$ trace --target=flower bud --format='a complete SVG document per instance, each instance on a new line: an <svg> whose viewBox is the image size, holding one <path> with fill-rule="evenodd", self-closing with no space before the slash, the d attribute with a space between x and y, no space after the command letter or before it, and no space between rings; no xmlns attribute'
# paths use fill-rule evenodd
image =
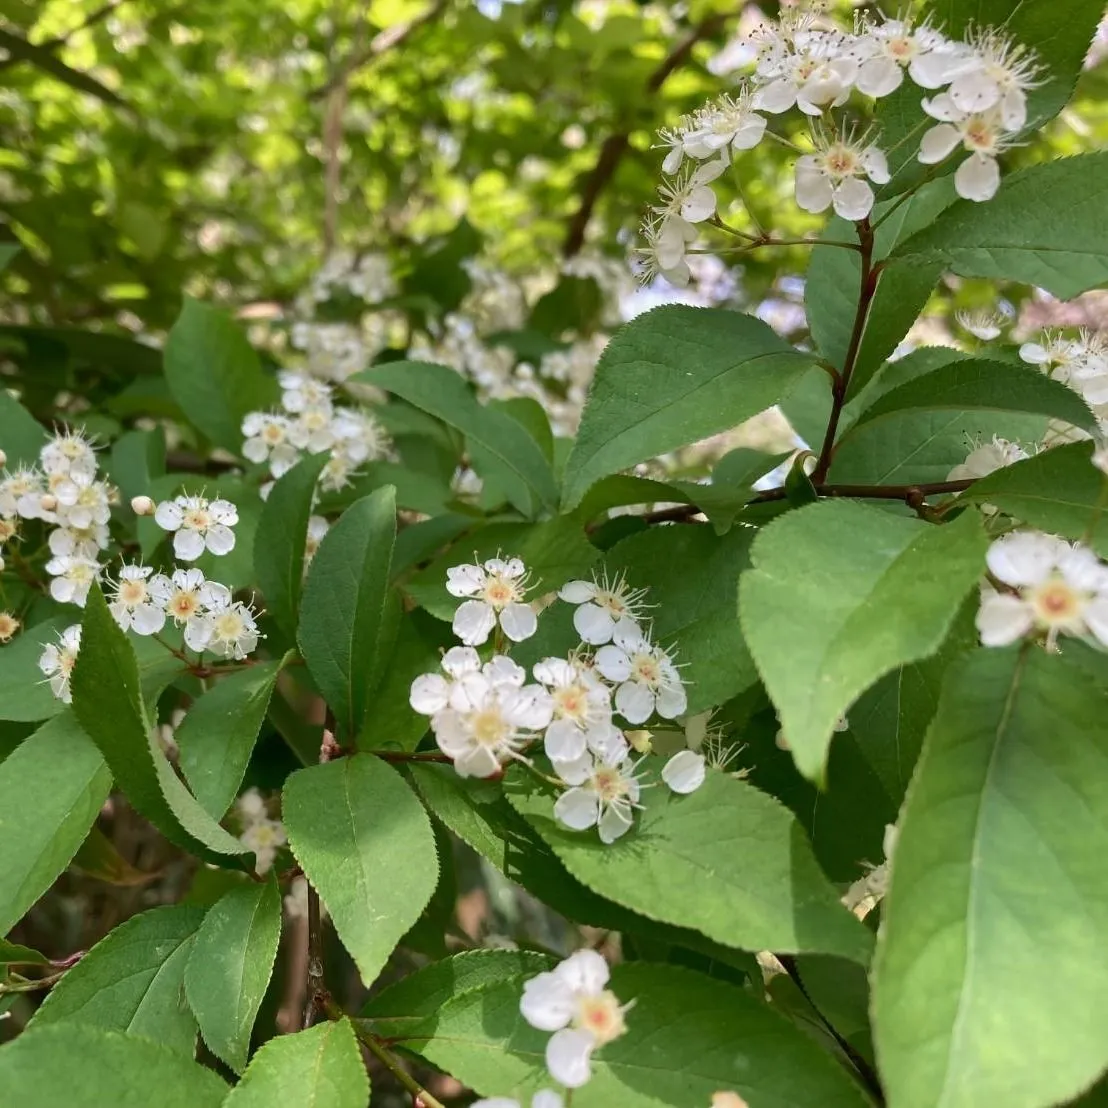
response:
<svg viewBox="0 0 1108 1108"><path fill-rule="evenodd" d="M58 502L57 497L52 494L48 493L42 496L40 500L40 506L43 511L52 512L56 510L58 506Z"/></svg>
<svg viewBox="0 0 1108 1108"><path fill-rule="evenodd" d="M150 497L143 495L132 497L131 503L131 507L135 514L139 516L149 516L154 514L155 510L155 506L154 502Z"/></svg>

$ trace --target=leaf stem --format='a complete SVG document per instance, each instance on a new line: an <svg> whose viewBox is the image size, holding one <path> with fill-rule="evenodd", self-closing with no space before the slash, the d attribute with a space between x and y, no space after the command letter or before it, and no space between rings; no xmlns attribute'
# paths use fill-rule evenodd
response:
<svg viewBox="0 0 1108 1108"><path fill-rule="evenodd" d="M867 217L856 224L860 247L860 283L858 299L850 338L840 373L840 380L832 385L833 404L816 468L812 476L813 485L819 486L825 479L830 466L839 422L854 368L856 364L869 311L877 286L879 271L873 264L874 234Z"/></svg>

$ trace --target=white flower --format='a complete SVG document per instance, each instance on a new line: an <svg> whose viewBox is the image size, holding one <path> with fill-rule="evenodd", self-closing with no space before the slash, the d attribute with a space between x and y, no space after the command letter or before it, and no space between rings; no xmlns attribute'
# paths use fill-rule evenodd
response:
<svg viewBox="0 0 1108 1108"><path fill-rule="evenodd" d="M0 516L7 518L20 517L26 519L40 518L42 514L41 498L45 490L45 483L41 474L31 469L20 469L10 473L6 472L0 482Z"/></svg>
<svg viewBox="0 0 1108 1108"><path fill-rule="evenodd" d="M106 549L109 544L109 534L107 526L102 524L94 524L86 528L58 527L51 530L48 539L48 547L52 554L58 557L73 557L91 560L95 560L101 550Z"/></svg>
<svg viewBox="0 0 1108 1108"><path fill-rule="evenodd" d="M682 147L685 154L697 159L704 159L729 150L747 150L756 147L763 137L766 127L766 119L755 111L752 94L744 87L737 98L725 95L697 111L683 128ZM663 163L663 171L674 172L676 168L668 170Z"/></svg>
<svg viewBox="0 0 1108 1108"><path fill-rule="evenodd" d="M159 632L167 619L165 609L150 595L148 581L153 571L151 567L136 565L126 565L121 568L112 598L108 604L109 611L120 627L125 630L131 629L140 635L150 635Z"/></svg>
<svg viewBox="0 0 1108 1108"><path fill-rule="evenodd" d="M581 950L570 956L555 968L525 982L520 1003L521 1014L530 1025L540 1030L556 1032L547 1043L546 1056L547 1068L556 1081L568 1088L578 1088L587 1082L591 1074L590 1061L592 1052L622 1035L626 1028L624 1017L625 1008L606 986L609 979L608 967L602 956L592 950Z"/></svg>
<svg viewBox="0 0 1108 1108"><path fill-rule="evenodd" d="M1021 345L1019 349L1020 358L1024 361L1039 367L1050 377L1067 383L1076 371L1082 367L1086 357L1086 343L1069 338L1056 331L1044 331L1038 342L1028 342Z"/></svg>
<svg viewBox="0 0 1108 1108"><path fill-rule="evenodd" d="M81 636L81 624L74 624L62 631L56 644L51 643L46 645L38 663L40 671L47 677L54 696L65 703L71 703L70 678L79 653Z"/></svg>
<svg viewBox="0 0 1108 1108"><path fill-rule="evenodd" d="M281 821L263 817L246 824L240 837L240 842L256 855L255 867L258 874L264 874L271 868L278 852L287 842L287 836Z"/></svg>
<svg viewBox="0 0 1108 1108"><path fill-rule="evenodd" d="M959 310L955 315L956 321L962 328L982 341L990 341L1000 336L1002 332L1004 321L1000 315L985 309L975 311Z"/></svg>
<svg viewBox="0 0 1108 1108"><path fill-rule="evenodd" d="M309 373L297 370L284 370L278 373L278 381L282 391L282 406L287 412L298 414L311 409L326 410L329 415L332 404L332 392L329 386Z"/></svg>
<svg viewBox="0 0 1108 1108"><path fill-rule="evenodd" d="M315 454L332 449L337 441L333 425L333 414L330 405L323 407L308 407L297 413L296 419L291 422L288 429L289 440L294 447Z"/></svg>
<svg viewBox="0 0 1108 1108"><path fill-rule="evenodd" d="M559 1093L549 1090L541 1090L536 1092L531 1101L531 1108L564 1108L564 1101ZM521 1102L513 1098L501 1097L486 1098L473 1102L470 1108L522 1108Z"/></svg>
<svg viewBox="0 0 1108 1108"><path fill-rule="evenodd" d="M596 667L607 680L617 685L614 701L616 709L630 724L645 723L654 712L666 719L674 719L686 711L687 699L680 676L667 652L647 639L638 627L616 626L612 643L601 647L596 654Z"/></svg>
<svg viewBox="0 0 1108 1108"><path fill-rule="evenodd" d="M338 491L347 486L356 475L356 467L340 450L334 450L323 468L319 480L320 490L333 492Z"/></svg>
<svg viewBox="0 0 1108 1108"><path fill-rule="evenodd" d="M593 671L576 659L551 658L544 659L533 667L534 678L548 689L552 704L552 721L545 732L544 745L547 756L553 761L571 761L580 757L586 750L606 741L611 729L611 713L610 692Z"/></svg>
<svg viewBox="0 0 1108 1108"><path fill-rule="evenodd" d="M703 783L706 777L706 757L691 750L683 750L672 756L663 768L661 775L664 782L672 791L681 794L688 794L697 790Z"/></svg>
<svg viewBox="0 0 1108 1108"><path fill-rule="evenodd" d="M571 787L560 795L554 806L554 819L573 830L585 830L596 826L602 843L612 843L628 831L633 823L633 810L639 806L641 787L628 756L629 748L617 730L619 740L601 753L586 752L573 761L557 761L552 763L555 773Z"/></svg>
<svg viewBox="0 0 1108 1108"><path fill-rule="evenodd" d="M874 203L873 191L864 177L880 185L888 182L890 177L885 156L877 147L843 136L832 139L825 136L817 137L817 153L799 157L796 166L795 194L798 206L817 215L831 206L840 217L853 221L862 219L869 215Z"/></svg>
<svg viewBox="0 0 1108 1108"><path fill-rule="evenodd" d="M875 866L867 865L867 872L860 878L851 884L841 901L850 910L863 918L885 896L891 876L891 866L899 829L893 824L886 824L883 837L883 851L885 859L880 865Z"/></svg>
<svg viewBox="0 0 1108 1108"><path fill-rule="evenodd" d="M618 627L629 633L638 628L638 621L646 608L642 601L646 590L630 588L623 577L611 579L605 574L599 579L570 581L559 590L559 598L578 607L573 618L574 626L583 641L592 645L601 645L611 642Z"/></svg>
<svg viewBox="0 0 1108 1108"><path fill-rule="evenodd" d="M431 724L438 746L452 759L458 776L488 777L498 772L505 761L519 756L520 750L549 724L551 716L551 703L547 692L537 685L517 686L512 675L507 679L495 673L467 673L450 685L447 693L448 705L432 715ZM413 685L412 702L425 705L417 710L425 711L435 694L433 687L424 684L418 691Z"/></svg>
<svg viewBox="0 0 1108 1108"><path fill-rule="evenodd" d="M447 589L454 597L470 597L456 609L453 621L453 631L465 645L474 646L485 643L498 623L505 635L515 643L533 636L537 628L537 618L532 608L523 601L527 587L526 568L520 558L512 557L505 560L498 557L483 562L450 567L447 571Z"/></svg>
<svg viewBox="0 0 1108 1108"><path fill-rule="evenodd" d="M256 613L247 605L240 602L233 602L212 607L204 614L189 620L186 625L185 640L188 646L197 651L208 651L218 656L241 660L255 649L260 636L256 624Z"/></svg>
<svg viewBox="0 0 1108 1108"><path fill-rule="evenodd" d="M1027 453L1017 444L995 436L992 440L974 448L963 463L953 468L948 475L949 480L979 479L1016 462L1028 458Z"/></svg>
<svg viewBox="0 0 1108 1108"><path fill-rule="evenodd" d="M875 97L887 96L901 86L905 68L914 83L926 88L936 88L946 83L957 70L959 56L942 35L925 25L913 28L909 21L895 19L867 27L862 41L866 57L858 71L855 87L864 94Z"/></svg>
<svg viewBox="0 0 1108 1108"><path fill-rule="evenodd" d="M198 496L178 496L173 500L160 503L155 512L155 521L163 529L174 533L173 544L175 555L183 561L193 561L200 557L206 549L216 555L228 554L235 546L235 535L231 529L238 521L238 513L234 504L224 499L209 500Z"/></svg>
<svg viewBox="0 0 1108 1108"><path fill-rule="evenodd" d="M210 632L204 621L208 612L228 607L231 602L231 591L219 583L207 581L199 568L176 569L170 578L160 573L149 580L146 589L155 602L165 610L178 626L185 625L185 643L194 650L201 650L210 637Z"/></svg>
<svg viewBox="0 0 1108 1108"><path fill-rule="evenodd" d="M415 679L410 687L409 702L412 708L421 714L432 716L448 707L451 702L451 694L456 684L471 676L482 675L495 684L507 684L517 688L522 687L526 677L525 671L505 656L495 656L483 667L477 651L471 647L455 646L446 651L440 663L445 676L438 674L422 674ZM460 706L465 707L465 700Z"/></svg>
<svg viewBox="0 0 1108 1108"><path fill-rule="evenodd" d="M820 116L825 108L839 106L846 102L859 71L858 61L852 38L838 32L802 32L794 37L792 45L795 52L764 57L758 68L764 73L776 73L758 91L755 101L757 108L779 115L797 105L807 115Z"/></svg>
<svg viewBox="0 0 1108 1108"><path fill-rule="evenodd" d="M640 283L648 284L659 275L675 287L684 287L691 280L691 273L686 256L686 247L697 239L698 233L695 226L678 217L665 218L652 213L643 222L639 231L647 244L634 250L639 265L638 276Z"/></svg>
<svg viewBox="0 0 1108 1108"><path fill-rule="evenodd" d="M924 164L936 164L946 159L960 144L970 154L957 169L955 175L955 190L961 198L979 202L990 200L999 188L1000 175L996 157L1008 144L1006 133L997 111L993 109L980 113L966 114L954 105L949 95L945 93L921 102L925 112L941 122L924 133L917 159Z"/></svg>
<svg viewBox="0 0 1108 1108"><path fill-rule="evenodd" d="M77 557L62 556L50 559L45 566L46 572L52 576L49 591L54 600L60 603L73 603L83 608L92 584L99 576L101 567L93 560Z"/></svg>
<svg viewBox="0 0 1108 1108"><path fill-rule="evenodd" d="M1036 79L1039 69L1033 53L995 30L990 28L970 35L968 63L962 65L949 86L948 95L955 106L967 115L995 109L1005 129L1016 132L1026 124L1026 93L1041 83Z"/></svg>
<svg viewBox="0 0 1108 1108"><path fill-rule="evenodd" d="M1011 533L993 542L987 554L987 564L992 576L1013 590L1001 592L985 587L976 621L983 645L1006 646L1033 631L1046 632L1047 642L1052 646L1060 634L1092 635L1108 647L1108 570L1089 548L1036 532L1027 531Z"/></svg>
<svg viewBox="0 0 1108 1108"><path fill-rule="evenodd" d="M250 412L242 420L242 433L246 436L242 450L243 456L255 463L269 462L270 470L275 477L279 477L294 466L300 455L296 447L289 442L289 418L281 413Z"/></svg>
<svg viewBox="0 0 1108 1108"><path fill-rule="evenodd" d="M691 172L681 174L659 186L658 192L661 203L652 207L652 211L668 222L678 219L690 225L702 222L715 215L717 202L716 194L710 185L727 167L726 160L719 158L713 161L704 162Z"/></svg>
<svg viewBox="0 0 1108 1108"><path fill-rule="evenodd" d="M304 566L305 572L319 548L320 544L330 528L330 523L324 516L312 515L309 519L306 534L305 543Z"/></svg>
<svg viewBox="0 0 1108 1108"><path fill-rule="evenodd" d="M110 518L110 505L112 494L109 486L82 472L51 474L48 478L49 489L58 502L54 510L58 524L76 529L87 529L94 526L105 526Z"/></svg>
<svg viewBox="0 0 1108 1108"><path fill-rule="evenodd" d="M382 458L388 451L388 435L369 412L361 409L340 408L336 410L331 423L331 431L336 441L341 444L344 455L354 465Z"/></svg>
<svg viewBox="0 0 1108 1108"><path fill-rule="evenodd" d="M75 476L80 475L90 479L95 475L97 468L95 452L90 439L86 438L82 430L58 433L40 449L40 460L44 472L50 475L65 474Z"/></svg>

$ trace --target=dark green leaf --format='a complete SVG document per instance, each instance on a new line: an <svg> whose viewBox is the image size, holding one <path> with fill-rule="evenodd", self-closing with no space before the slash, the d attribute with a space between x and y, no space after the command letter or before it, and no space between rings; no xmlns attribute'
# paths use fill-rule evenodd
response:
<svg viewBox="0 0 1108 1108"><path fill-rule="evenodd" d="M38 464L40 450L47 438L45 430L4 388L0 388L0 447L8 457L4 468L11 470L23 467L32 467Z"/></svg>

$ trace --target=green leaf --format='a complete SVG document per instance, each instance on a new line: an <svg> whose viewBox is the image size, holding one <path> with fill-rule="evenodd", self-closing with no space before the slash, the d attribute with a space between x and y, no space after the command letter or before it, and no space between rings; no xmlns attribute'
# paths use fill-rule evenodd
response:
<svg viewBox="0 0 1108 1108"><path fill-rule="evenodd" d="M1052 448L997 471L976 483L961 496L968 501L991 504L1001 511L1038 529L1088 543L1103 557L1108 557L1108 493L1105 476L1091 464L1092 443L1082 442Z"/></svg>
<svg viewBox="0 0 1108 1108"><path fill-rule="evenodd" d="M166 445L164 433L160 428L152 431L135 430L126 432L113 442L107 471L111 479L119 488L122 501L128 504L136 495L149 495L152 479L165 475L166 455Z"/></svg>
<svg viewBox="0 0 1108 1108"><path fill-rule="evenodd" d="M1108 966L1101 955L1108 922L1108 731L1104 728L1105 690L1065 659L1030 646L1012 650L981 650L951 668L903 813L875 968L874 1017L878 1059L891 1102L906 1108L954 1108L998 1104L1038 1108L1069 1100L1087 1087L1108 1064L1108 1043L1101 1031L1108 1021ZM1044 973L1043 951L1065 951Z"/></svg>
<svg viewBox="0 0 1108 1108"><path fill-rule="evenodd" d="M511 770L504 781L509 800L553 850L573 876L601 895L654 920L696 930L723 945L745 949L838 954L865 963L871 940L864 927L839 904L837 893L818 868L806 839L789 812L775 800L746 783L712 771L703 786L690 796L677 796L662 788L647 790L633 830L614 844L604 845L595 834L572 832L554 822L552 789L521 771Z"/></svg>
<svg viewBox="0 0 1108 1108"><path fill-rule="evenodd" d="M677 482L675 487L707 516L717 535L724 535L729 531L747 503L754 496L753 486L758 480L772 471L787 458L788 454L767 454L758 450L739 448L726 453L713 468L710 483Z"/></svg>
<svg viewBox="0 0 1108 1108"><path fill-rule="evenodd" d="M605 568L610 577L624 576L631 587L648 589L653 638L675 653L687 691L689 714L719 705L758 679L736 615L739 574L750 565L749 552L755 531L735 528L722 538L706 527L674 526L653 528L617 543L605 556Z"/></svg>
<svg viewBox="0 0 1108 1108"><path fill-rule="evenodd" d="M228 856L240 856L250 853L207 813L179 779L151 735L141 693L137 661L124 632L115 624L99 587L95 584L88 595L82 627L81 650L71 678L74 714L103 755L119 785L137 811L151 822L168 840L188 852L217 865L231 864Z"/></svg>
<svg viewBox="0 0 1108 1108"><path fill-rule="evenodd" d="M557 488L551 467L538 444L520 424L505 412L479 404L468 385L458 373L444 366L415 362L395 362L377 366L352 376L351 381L371 384L397 396L455 428L498 460L514 478L508 491L514 505L526 513L531 514L532 493L540 505L553 508L557 500Z"/></svg>
<svg viewBox="0 0 1108 1108"><path fill-rule="evenodd" d="M604 478L592 485L579 504L575 514L585 521L590 521L616 507L661 502L689 502L689 494L672 484L627 474L614 474Z"/></svg>
<svg viewBox="0 0 1108 1108"><path fill-rule="evenodd" d="M813 365L811 356L797 352L760 320L728 310L669 305L645 313L618 331L600 358L582 417L580 430L565 470L564 508L575 507L595 481L622 469L727 429L782 400Z"/></svg>
<svg viewBox="0 0 1108 1108"><path fill-rule="evenodd" d="M75 855L108 796L113 781L102 756L68 711L43 725L0 764L0 934L6 933L50 887Z"/></svg>
<svg viewBox="0 0 1108 1108"><path fill-rule="evenodd" d="M895 515L852 501L826 501L784 516L761 531L752 548L754 568L744 573L740 586L740 615L746 641L779 716L799 770L810 779L821 779L835 723L860 694L897 666L926 658L940 647L965 596L982 576L987 541L979 519L969 513L943 528Z"/></svg>
<svg viewBox="0 0 1108 1108"><path fill-rule="evenodd" d="M62 631L76 621L74 612L69 615L60 615L28 627L9 644L0 647L0 719L29 722L47 719L65 710L65 706L53 693L37 664L47 643L56 643Z"/></svg>
<svg viewBox="0 0 1108 1108"><path fill-rule="evenodd" d="M273 877L262 883L253 883L230 890L208 910L198 932L184 975L185 991L206 1045L233 1070L240 1074L246 1065L253 1026L270 981L281 932L281 896Z"/></svg>
<svg viewBox="0 0 1108 1108"><path fill-rule="evenodd" d="M409 580L403 588L417 603L439 619L450 620L461 601L446 591L446 568L465 562L481 561L498 556L519 556L530 570L528 597L536 598L557 589L567 581L588 574L589 569L599 556L599 552L586 538L581 521L571 516L561 516L555 519L537 524L493 524L467 534L454 546Z"/></svg>
<svg viewBox="0 0 1108 1108"><path fill-rule="evenodd" d="M120 108L129 108L128 104L119 94L89 75L66 64L59 55L46 46L30 42L6 29L0 28L0 46L4 51L5 58L11 57L31 65L71 88Z"/></svg>
<svg viewBox="0 0 1108 1108"><path fill-rule="evenodd" d="M382 676L396 632L395 612L390 613L390 564L397 529L394 490L388 485L351 506L325 536L311 564L301 600L297 642L309 671L345 736L354 737L362 725L373 692Z"/></svg>
<svg viewBox="0 0 1108 1108"><path fill-rule="evenodd" d="M25 965L47 965L49 960L43 955L31 948L0 939L0 967L14 964Z"/></svg>
<svg viewBox="0 0 1108 1108"><path fill-rule="evenodd" d="M281 1035L266 1042L251 1061L242 1078L225 1101L224 1108L366 1108L370 1094L370 1084L352 1026L348 1019L326 1022L294 1034Z"/></svg>
<svg viewBox="0 0 1108 1108"><path fill-rule="evenodd" d="M216 819L222 818L236 795L244 776L284 660L260 663L222 677L215 686L194 701L174 736L179 750L179 765L191 790L205 810Z"/></svg>
<svg viewBox="0 0 1108 1108"><path fill-rule="evenodd" d="M0 1085L9 1104L37 1108L72 1108L76 1105L96 1106L157 1104L159 1108L220 1108L229 1088L219 1076L173 1050L142 1037L74 1023L65 1023L29 1030L0 1049Z"/></svg>
<svg viewBox="0 0 1108 1108"><path fill-rule="evenodd" d="M1098 151L1027 167L1006 179L996 197L985 205L965 200L952 205L935 222L897 246L888 262L896 268L937 264L962 276L1013 280L1041 287L1066 300L1108 281L1108 229L1102 216L1108 193L1108 153Z"/></svg>
<svg viewBox="0 0 1108 1108"><path fill-rule="evenodd" d="M193 299L186 297L179 317L168 334L165 351L165 373L171 392L191 423L216 444L238 455L243 441L241 423L247 412L267 409L276 399L275 383L263 375L259 359L240 329L225 313Z"/></svg>
<svg viewBox="0 0 1108 1108"><path fill-rule="evenodd" d="M420 1038L433 1036L438 1012L445 1004L475 989L482 989L508 978L533 975L552 968L554 961L550 956L533 951L519 950L475 950L465 952L421 968L370 998L360 1013L374 1035L384 1038Z"/></svg>
<svg viewBox="0 0 1108 1108"><path fill-rule="evenodd" d="M624 1035L593 1054L591 1081L574 1092L574 1108L658 1108L659 1103L679 1108L702 1108L718 1090L733 1090L754 1105L818 1105L822 1108L862 1108L868 1101L842 1068L790 1023L743 990L679 967L633 963L613 967L610 987L621 1000L635 1000ZM550 1083L543 1058L549 1034L530 1027L518 1011L524 976L516 976L473 988L444 1004L429 1036L404 1045L482 1094L513 1096L526 1103L530 1094Z"/></svg>
<svg viewBox="0 0 1108 1108"><path fill-rule="evenodd" d="M282 813L293 854L327 906L339 936L368 986L374 982L400 939L417 920L433 894L437 883L438 861L431 825L422 806L400 775L386 763L370 755L359 755L297 771L287 779L283 796Z"/></svg>
<svg viewBox="0 0 1108 1108"><path fill-rule="evenodd" d="M306 457L275 483L263 507L254 540L253 562L256 581L265 599L266 611L290 640L295 640L297 616L303 580L307 530L318 478L330 455L324 452Z"/></svg>
<svg viewBox="0 0 1108 1108"><path fill-rule="evenodd" d="M0 447L8 457L4 468L9 470L36 466L39 460L39 452L47 438L45 430L18 401L11 396L4 387L0 387Z"/></svg>
<svg viewBox="0 0 1108 1108"><path fill-rule="evenodd" d="M199 908L179 905L151 909L134 917L110 931L56 984L35 1014L30 1026L35 1029L59 1022L73 1022L144 1036L192 1059L195 1051L197 1024L184 999L185 969L196 933L205 915Z"/></svg>

